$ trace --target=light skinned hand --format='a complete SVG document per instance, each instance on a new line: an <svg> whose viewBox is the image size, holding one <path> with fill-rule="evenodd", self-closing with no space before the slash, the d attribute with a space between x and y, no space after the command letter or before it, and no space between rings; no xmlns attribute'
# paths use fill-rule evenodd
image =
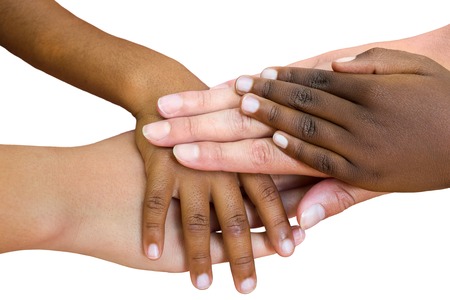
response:
<svg viewBox="0 0 450 300"><path fill-rule="evenodd" d="M263 71L260 78L242 77L237 80L236 86L240 93L248 93L242 98L241 107L243 113L279 130L273 137L274 142L287 154L330 176L369 190L393 192L412 192L446 188L450 186L450 100L450 71L427 57L402 51L374 48L352 58L332 64L336 72L301 68L270 68Z"/></svg>

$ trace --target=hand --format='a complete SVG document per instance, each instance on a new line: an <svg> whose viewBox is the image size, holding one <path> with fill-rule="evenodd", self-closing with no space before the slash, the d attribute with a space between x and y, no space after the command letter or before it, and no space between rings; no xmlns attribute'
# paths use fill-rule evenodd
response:
<svg viewBox="0 0 450 300"><path fill-rule="evenodd" d="M237 290L243 293L251 292L256 287L256 276L251 244L249 225L240 188L240 183L249 198L255 206L261 219L267 230L268 236L274 248L280 255L287 256L292 255L296 243L293 235L298 235L298 228L293 232L283 207L279 193L270 176L253 174L239 174L219 172L205 172L189 169L177 163L170 149L156 147L139 138L142 134L141 128L152 120L143 118L138 121L136 137L140 151L144 158L148 183L146 190L143 211L143 243L150 259L157 259L162 252L162 242L164 238L164 224L170 201L173 197L180 199L183 224L183 230L191 279L196 288L206 289L212 281L210 238L209 226L210 222L210 201L212 202L222 231L226 251Z"/></svg>
<svg viewBox="0 0 450 300"><path fill-rule="evenodd" d="M450 92L450 72L432 60L422 56L400 51L376 48L357 56L355 60L332 64L336 72L297 68L271 68L264 71L261 76L275 80L246 77L239 78L236 84L241 93L251 92L257 95L248 94L243 97L241 107L243 113L282 131L274 133L273 140L287 154L326 174L363 188L378 191L422 191L450 187L450 167L447 160L450 155L450 103L448 99Z"/></svg>

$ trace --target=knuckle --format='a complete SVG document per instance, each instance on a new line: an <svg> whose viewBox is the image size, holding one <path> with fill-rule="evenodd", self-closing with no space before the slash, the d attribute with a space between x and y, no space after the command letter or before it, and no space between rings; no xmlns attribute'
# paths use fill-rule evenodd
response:
<svg viewBox="0 0 450 300"><path fill-rule="evenodd" d="M211 104L212 101L210 92L209 90L207 91L196 91L196 97L199 101L199 103L198 103L201 108L208 108Z"/></svg>
<svg viewBox="0 0 450 300"><path fill-rule="evenodd" d="M317 155L314 160L314 164L315 168L321 172L329 175L334 174L334 166L331 161L331 160L328 155L323 154L319 154L321 155Z"/></svg>
<svg viewBox="0 0 450 300"><path fill-rule="evenodd" d="M271 93L273 89L273 85L274 81L272 80L266 80L263 85L261 91L261 96L265 98L267 98Z"/></svg>
<svg viewBox="0 0 450 300"><path fill-rule="evenodd" d="M345 189L343 188L342 188L334 192L334 195L336 202L339 211L343 211L357 203L356 202L356 200L352 194Z"/></svg>
<svg viewBox="0 0 450 300"><path fill-rule="evenodd" d="M269 122L274 122L279 120L280 114L281 113L280 108L276 105L272 105L268 113L267 117Z"/></svg>
<svg viewBox="0 0 450 300"><path fill-rule="evenodd" d="M209 219L206 215L200 214L195 214L193 215L188 217L187 220L187 225L186 229L187 231L192 233L209 231Z"/></svg>
<svg viewBox="0 0 450 300"><path fill-rule="evenodd" d="M302 114L300 118L295 121L295 127L297 128L297 132L299 133L302 138L309 138L313 137L316 133L317 129L316 128L316 123L312 117L306 114Z"/></svg>
<svg viewBox="0 0 450 300"><path fill-rule="evenodd" d="M207 252L199 251L197 252L191 256L191 263L197 265L210 265L210 257L208 253Z"/></svg>
<svg viewBox="0 0 450 300"><path fill-rule="evenodd" d="M158 196L150 196L145 199L144 203L145 207L151 214L156 215L163 215L166 209L166 205L164 200L162 197Z"/></svg>
<svg viewBox="0 0 450 300"><path fill-rule="evenodd" d="M308 79L307 82L309 87L320 89L324 89L328 87L330 83L330 79L326 72L322 70L313 70Z"/></svg>
<svg viewBox="0 0 450 300"><path fill-rule="evenodd" d="M250 118L246 116L241 114L238 109L232 109L234 110L229 110L228 116L227 118L229 122L231 131L234 136L241 136L247 132L249 131L252 126L252 118Z"/></svg>
<svg viewBox="0 0 450 300"><path fill-rule="evenodd" d="M227 219L225 227L227 233L235 237L240 236L248 231L249 231L249 227L246 216L243 214L236 214Z"/></svg>
<svg viewBox="0 0 450 300"><path fill-rule="evenodd" d="M237 258L233 260L233 265L238 266L236 267L244 268L251 267L253 264L253 257L249 255L247 256L242 256Z"/></svg>
<svg viewBox="0 0 450 300"><path fill-rule="evenodd" d="M293 108L299 110L300 110L308 104L313 101L313 98L312 93L310 88L298 87L292 90L289 95L288 101L288 105Z"/></svg>
<svg viewBox="0 0 450 300"><path fill-rule="evenodd" d="M262 201L266 203L272 203L278 200L279 200L279 196L278 191L275 186L269 185L271 186L263 186L261 187L260 196Z"/></svg>
<svg viewBox="0 0 450 300"><path fill-rule="evenodd" d="M186 120L184 128L184 132L188 134L193 137L196 137L199 129L199 125L195 117L187 117Z"/></svg>
<svg viewBox="0 0 450 300"><path fill-rule="evenodd" d="M250 152L251 154L251 161L254 166L259 166L264 165L269 163L273 160L273 156L274 156L272 147L269 144L266 140L262 140L259 139L252 141Z"/></svg>

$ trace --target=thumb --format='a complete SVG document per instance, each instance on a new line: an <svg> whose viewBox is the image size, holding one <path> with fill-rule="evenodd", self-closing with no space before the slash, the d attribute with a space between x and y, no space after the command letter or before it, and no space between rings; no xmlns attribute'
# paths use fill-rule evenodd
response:
<svg viewBox="0 0 450 300"><path fill-rule="evenodd" d="M297 215L298 223L303 230L310 228L324 219L342 212L346 209L356 204L383 194L379 192L374 192L355 187L335 179L325 179L314 185L303 197L297 209Z"/></svg>
<svg viewBox="0 0 450 300"><path fill-rule="evenodd" d="M372 74L422 74L420 75L428 74L431 70L433 64L432 60L424 56L403 51L380 48L372 48L354 57L347 57L338 59L332 62L333 71L347 73Z"/></svg>

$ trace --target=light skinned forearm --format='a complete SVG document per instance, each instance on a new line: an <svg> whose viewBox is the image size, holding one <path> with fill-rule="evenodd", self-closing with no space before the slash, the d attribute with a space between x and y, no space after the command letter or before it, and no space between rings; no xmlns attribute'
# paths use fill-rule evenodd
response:
<svg viewBox="0 0 450 300"><path fill-rule="evenodd" d="M141 112L150 113L156 112L156 105L148 105L156 102L157 98L170 93L191 89L203 89L207 87L202 83L180 63L162 54L145 47L109 34L80 19L52 0L0 0L0 44L11 52L37 68L68 83L123 107L135 116Z"/></svg>

